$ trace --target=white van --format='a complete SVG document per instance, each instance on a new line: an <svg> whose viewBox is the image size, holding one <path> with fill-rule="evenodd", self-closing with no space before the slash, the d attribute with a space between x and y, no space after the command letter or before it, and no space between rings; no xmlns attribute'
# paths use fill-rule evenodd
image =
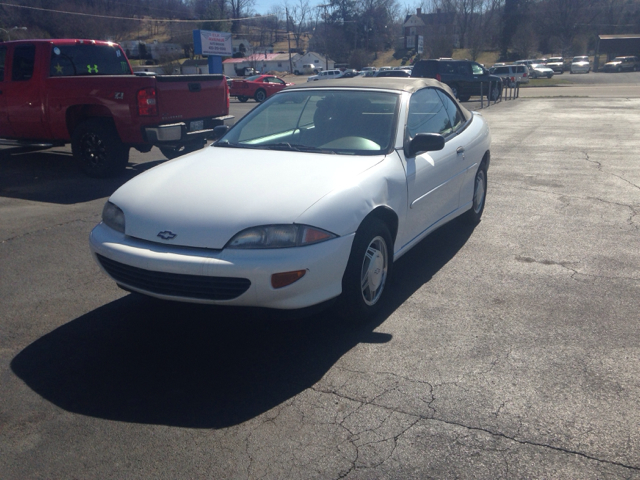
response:
<svg viewBox="0 0 640 480"><path fill-rule="evenodd" d="M302 66L302 70L297 69L293 71L295 75L302 75L317 74L323 70L323 67L320 66L315 64L305 64Z"/></svg>
<svg viewBox="0 0 640 480"><path fill-rule="evenodd" d="M317 75L314 75L307 78L307 82L314 81L318 80L333 79L339 78L343 76L343 72L337 69L332 70L320 71Z"/></svg>

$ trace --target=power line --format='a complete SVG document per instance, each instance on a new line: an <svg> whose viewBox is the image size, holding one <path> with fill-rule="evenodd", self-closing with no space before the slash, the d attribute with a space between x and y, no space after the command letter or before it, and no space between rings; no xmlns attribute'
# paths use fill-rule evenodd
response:
<svg viewBox="0 0 640 480"><path fill-rule="evenodd" d="M139 18L102 15L85 13L64 11L28 6L4 3L0 2L0 6L19 8L40 11L50 12L62 14L101 18L132 21L155 21L173 23L192 23L215 22L225 22L234 21L253 20L257 17L246 17L234 19L205 19L191 20L169 19L143 17ZM274 16L274 14L267 14L260 17L261 18Z"/></svg>

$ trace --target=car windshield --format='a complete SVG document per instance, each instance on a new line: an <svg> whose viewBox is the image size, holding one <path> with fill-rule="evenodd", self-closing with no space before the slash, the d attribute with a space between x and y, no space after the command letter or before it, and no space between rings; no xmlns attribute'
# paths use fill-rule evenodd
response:
<svg viewBox="0 0 640 480"><path fill-rule="evenodd" d="M372 155L385 153L392 147L396 129L399 95L387 92L354 90L318 90L307 89L287 91L274 95L243 118L224 136L213 145L217 147L226 147L300 151L339 154L349 154Z"/></svg>
<svg viewBox="0 0 640 480"><path fill-rule="evenodd" d="M573 59L573 62L579 62L588 61L588 57L582 56L578 57L574 57Z"/></svg>

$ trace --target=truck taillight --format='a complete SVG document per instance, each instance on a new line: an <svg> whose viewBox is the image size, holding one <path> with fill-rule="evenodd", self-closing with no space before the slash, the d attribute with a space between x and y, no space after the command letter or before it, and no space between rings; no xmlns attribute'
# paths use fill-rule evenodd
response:
<svg viewBox="0 0 640 480"><path fill-rule="evenodd" d="M154 87L150 87L138 91L137 97L138 105L138 112L140 116L150 116L157 115L158 111L156 101L156 91Z"/></svg>
<svg viewBox="0 0 640 480"><path fill-rule="evenodd" d="M436 74L436 80L440 82L441 80L441 76L438 72L438 74Z"/></svg>

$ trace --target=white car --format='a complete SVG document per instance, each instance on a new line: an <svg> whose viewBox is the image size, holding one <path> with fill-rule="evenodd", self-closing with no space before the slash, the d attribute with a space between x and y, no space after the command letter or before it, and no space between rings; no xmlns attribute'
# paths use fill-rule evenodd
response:
<svg viewBox="0 0 640 480"><path fill-rule="evenodd" d="M577 56L572 58L572 62L570 68L570 74L579 73L590 73L590 62L588 56Z"/></svg>
<svg viewBox="0 0 640 480"><path fill-rule="evenodd" d="M541 78L545 77L549 79L553 77L554 73L554 70L548 67L543 64L529 64L530 75L532 79Z"/></svg>
<svg viewBox="0 0 640 480"><path fill-rule="evenodd" d="M337 68L332 70L320 71L317 75L314 75L307 78L307 82L329 79L335 79L343 77L343 72Z"/></svg>
<svg viewBox="0 0 640 480"><path fill-rule="evenodd" d="M103 221L90 233L90 248L98 264L123 289L165 299L189 302L290 309L313 306L338 298L349 318L365 318L375 313L383 304L393 263L438 227L460 216L470 223L479 223L485 204L491 137L489 127L480 114L469 112L455 100L449 87L434 80L417 78L354 78L329 82L295 85L270 97L231 127L216 127L223 136L210 147L163 164L141 174L124 184L110 197L103 210Z"/></svg>

